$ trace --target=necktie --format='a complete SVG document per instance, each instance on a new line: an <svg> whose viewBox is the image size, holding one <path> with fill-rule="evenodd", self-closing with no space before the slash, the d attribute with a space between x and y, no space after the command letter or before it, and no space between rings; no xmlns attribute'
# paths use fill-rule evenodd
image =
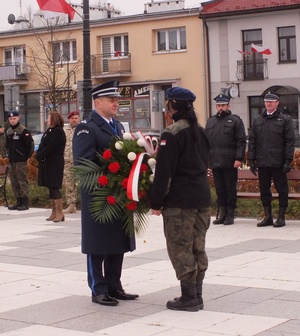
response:
<svg viewBox="0 0 300 336"><path fill-rule="evenodd" d="M112 128L114 128L114 124L113 121L110 121L109 123Z"/></svg>

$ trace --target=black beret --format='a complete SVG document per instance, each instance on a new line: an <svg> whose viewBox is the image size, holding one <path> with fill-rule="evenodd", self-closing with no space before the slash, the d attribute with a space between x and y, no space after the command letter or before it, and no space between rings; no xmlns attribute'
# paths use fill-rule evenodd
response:
<svg viewBox="0 0 300 336"><path fill-rule="evenodd" d="M17 111L11 111L7 113L7 116L8 118L11 117L19 116L19 112Z"/></svg>

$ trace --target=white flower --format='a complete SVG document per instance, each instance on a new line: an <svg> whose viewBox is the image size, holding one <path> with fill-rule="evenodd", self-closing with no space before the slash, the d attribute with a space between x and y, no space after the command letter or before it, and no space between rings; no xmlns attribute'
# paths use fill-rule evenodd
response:
<svg viewBox="0 0 300 336"><path fill-rule="evenodd" d="M144 147L146 144L145 140L141 138L137 140L137 144L141 147Z"/></svg>
<svg viewBox="0 0 300 336"><path fill-rule="evenodd" d="M151 167L154 167L156 164L156 160L154 158L150 158L148 161L148 165Z"/></svg>
<svg viewBox="0 0 300 336"><path fill-rule="evenodd" d="M117 150L121 150L123 148L124 144L122 141L118 141L115 143L115 147Z"/></svg>
<svg viewBox="0 0 300 336"><path fill-rule="evenodd" d="M133 138L131 133L127 132L126 131L123 135L123 139L126 140L132 140Z"/></svg>
<svg viewBox="0 0 300 336"><path fill-rule="evenodd" d="M136 158L136 154L133 152L129 152L127 156L127 157L130 161L134 161Z"/></svg>
<svg viewBox="0 0 300 336"><path fill-rule="evenodd" d="M154 180L154 174L151 174L149 177L150 182L153 182Z"/></svg>

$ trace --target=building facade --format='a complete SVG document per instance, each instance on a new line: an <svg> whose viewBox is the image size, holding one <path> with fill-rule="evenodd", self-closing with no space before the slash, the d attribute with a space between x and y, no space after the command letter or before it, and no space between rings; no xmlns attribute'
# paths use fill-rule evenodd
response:
<svg viewBox="0 0 300 336"><path fill-rule="evenodd" d="M202 24L199 18L199 8L183 9L184 0L164 2L163 11L156 11L154 2L145 5L145 13L131 16L113 16L106 12L106 17L90 20L91 76L93 86L108 80L115 79L120 80L122 97L117 119L129 123L132 130L160 130L165 126L164 111L164 94L167 88L174 86L183 86L193 91L197 97L195 107L201 123L205 124L206 108L205 103L206 87L203 78L204 73ZM66 116L68 112L76 108L82 111L83 101L82 85L84 53L83 49L82 22L56 23L52 28L40 24L36 27L27 28L11 31L0 32L0 120L5 119L5 112L15 109L19 110L23 122L31 131L44 131L48 110L56 109ZM50 88L55 87L55 98Z"/></svg>
<svg viewBox="0 0 300 336"><path fill-rule="evenodd" d="M243 120L247 129L250 129L254 118L264 109L263 96L269 91L280 96L280 108L292 117L297 141L299 147L299 124L300 64L298 60L300 53L300 43L297 39L300 35L300 24L299 20L300 6L299 0L288 0L283 2L278 0L270 1L262 0L258 2L249 0L238 1L230 0L204 2L199 16L202 20L205 37L206 62L209 66L208 71L209 79L207 83L209 88L208 100L209 114L214 114L214 103L213 98L221 92L232 94L231 107L233 112L239 115Z"/></svg>

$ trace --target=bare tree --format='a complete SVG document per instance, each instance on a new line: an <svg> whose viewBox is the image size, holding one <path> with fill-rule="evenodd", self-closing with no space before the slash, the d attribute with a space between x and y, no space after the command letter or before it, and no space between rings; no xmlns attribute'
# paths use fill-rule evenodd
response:
<svg viewBox="0 0 300 336"><path fill-rule="evenodd" d="M62 27L57 17L53 25L53 20L46 20L46 27L38 29L33 29L34 36L36 40L36 45L32 48L29 49L30 53L31 73L32 78L33 78L44 96L44 102L47 107L51 106L51 109L56 110L66 98L66 92L70 93L71 87L67 87L71 82L70 78L73 73L76 79L76 74L82 67L82 60L77 60L77 63L70 62L70 53L63 54L63 53L58 54L54 49L55 43L59 41L71 41L71 33L63 33L58 30ZM61 70L67 67L67 73Z"/></svg>

